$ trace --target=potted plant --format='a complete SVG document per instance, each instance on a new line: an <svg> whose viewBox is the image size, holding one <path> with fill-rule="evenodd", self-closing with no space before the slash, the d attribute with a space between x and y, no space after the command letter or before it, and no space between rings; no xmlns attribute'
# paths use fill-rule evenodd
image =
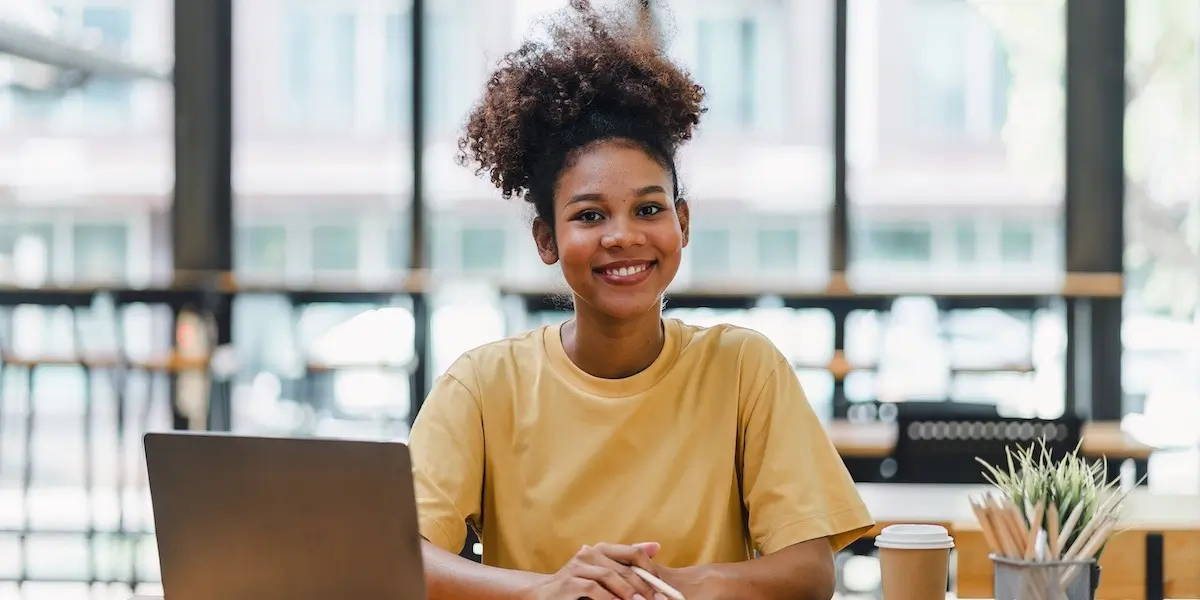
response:
<svg viewBox="0 0 1200 600"><path fill-rule="evenodd" d="M1099 558L1116 528L1127 493L1117 492L1118 480L1106 480L1107 463L1088 460L1078 455L1078 448L1061 459L1055 459L1043 440L1040 444L1006 451L1007 468L978 459L995 492L970 500L991 551L996 574L997 599L1001 597L1000 590L1006 586L1021 585L1020 593L1036 598L1076 598L1065 588L1084 589L1093 599L1100 579ZM1086 569L1088 576L1083 578L1080 569Z"/></svg>

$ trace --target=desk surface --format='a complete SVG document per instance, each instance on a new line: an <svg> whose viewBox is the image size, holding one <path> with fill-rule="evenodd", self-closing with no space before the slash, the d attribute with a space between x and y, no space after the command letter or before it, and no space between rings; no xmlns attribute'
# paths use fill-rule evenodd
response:
<svg viewBox="0 0 1200 600"><path fill-rule="evenodd" d="M890 456L896 444L898 433L895 424L882 422L854 423L845 420L836 420L826 424L826 430L842 456L857 458L883 458ZM1120 429L1119 422L1099 422L1084 423L1082 449L1084 455L1094 457L1106 456L1112 459L1128 459L1146 460L1153 450Z"/></svg>

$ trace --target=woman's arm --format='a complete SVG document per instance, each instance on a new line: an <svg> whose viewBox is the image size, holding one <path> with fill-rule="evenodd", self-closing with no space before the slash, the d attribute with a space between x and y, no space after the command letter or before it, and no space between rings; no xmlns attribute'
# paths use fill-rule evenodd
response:
<svg viewBox="0 0 1200 600"><path fill-rule="evenodd" d="M820 538L795 544L763 557L736 563L713 564L673 570L660 567L666 580L679 588L688 600L720 599L725 600L829 600L833 595L835 587L835 575L832 550L827 539Z"/></svg>
<svg viewBox="0 0 1200 600"><path fill-rule="evenodd" d="M422 554L429 600L469 598L481 600L525 600L532 597L532 592L547 576L537 574L482 565L442 549L432 543L422 540Z"/></svg>

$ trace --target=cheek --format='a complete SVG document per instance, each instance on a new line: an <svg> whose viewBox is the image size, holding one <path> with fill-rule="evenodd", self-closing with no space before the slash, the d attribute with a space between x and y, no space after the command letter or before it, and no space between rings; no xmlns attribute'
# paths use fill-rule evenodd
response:
<svg viewBox="0 0 1200 600"><path fill-rule="evenodd" d="M678 259L678 255L683 246L683 239L682 232L678 224L670 223L654 230L652 237L654 246L662 253L666 256L671 256Z"/></svg>
<svg viewBox="0 0 1200 600"><path fill-rule="evenodd" d="M565 229L560 231L557 240L560 261L565 270L590 270L591 260L598 243L590 233L576 229Z"/></svg>

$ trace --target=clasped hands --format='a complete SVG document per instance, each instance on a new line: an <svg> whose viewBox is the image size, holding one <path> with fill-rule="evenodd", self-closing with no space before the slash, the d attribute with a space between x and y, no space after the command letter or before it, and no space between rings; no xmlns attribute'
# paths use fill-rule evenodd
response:
<svg viewBox="0 0 1200 600"><path fill-rule="evenodd" d="M655 564L652 559L660 549L659 543L646 542L631 545L600 543L593 546L584 546L557 572L543 580L532 593L533 600L669 600L667 596L658 591L629 567L637 566L662 579L682 593L687 600L704 600L717 598L712 589L704 585L704 572L700 567L674 569Z"/></svg>

